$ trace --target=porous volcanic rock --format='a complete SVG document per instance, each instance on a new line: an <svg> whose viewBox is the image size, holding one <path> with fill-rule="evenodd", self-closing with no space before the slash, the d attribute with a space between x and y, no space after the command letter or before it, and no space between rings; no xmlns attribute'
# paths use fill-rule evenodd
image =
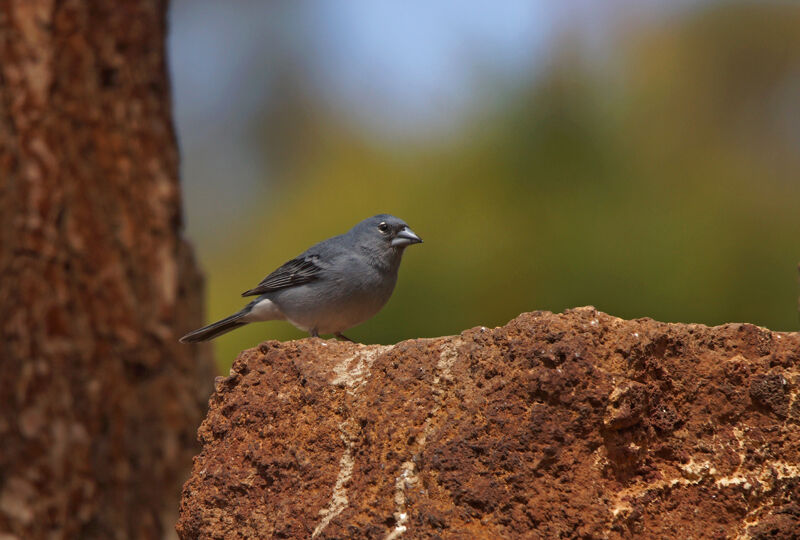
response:
<svg viewBox="0 0 800 540"><path fill-rule="evenodd" d="M208 416L198 433L204 447L183 490L178 533L185 538L796 538L800 520L800 334L774 332L748 324L729 324L712 328L695 324L666 324L647 319L624 321L587 307L556 314L545 312L524 313L500 329L472 328L457 336L405 341L393 346L359 345L315 338L285 343L270 341L240 354L227 378L218 380Z"/></svg>

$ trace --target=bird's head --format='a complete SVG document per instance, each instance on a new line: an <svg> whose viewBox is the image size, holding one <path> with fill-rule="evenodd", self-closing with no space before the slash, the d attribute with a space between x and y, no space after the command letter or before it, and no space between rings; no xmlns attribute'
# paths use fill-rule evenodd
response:
<svg viewBox="0 0 800 540"><path fill-rule="evenodd" d="M413 232L403 220L387 214L379 214L363 221L356 225L353 230L359 244L389 250L401 251L407 246L422 242L421 238Z"/></svg>

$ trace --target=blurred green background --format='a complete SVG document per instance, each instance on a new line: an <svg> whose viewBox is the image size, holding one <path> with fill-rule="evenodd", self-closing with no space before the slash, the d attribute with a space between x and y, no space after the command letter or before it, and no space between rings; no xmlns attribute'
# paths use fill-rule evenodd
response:
<svg viewBox="0 0 800 540"><path fill-rule="evenodd" d="M208 282L208 321L219 319L244 305L239 294L314 242L345 231L361 219L383 211L403 217L426 242L407 250L395 293L381 314L346 334L363 343L390 343L409 338L452 334L474 325L500 326L523 311L563 309L590 304L618 317L715 324L741 320L783 331L798 329L797 280L800 178L800 2L776 2L566 2L557 6L543 2L335 3L173 1L170 42L176 116L182 153L187 233L197 249ZM294 339L306 335L283 322L254 324L215 340L219 368L226 370L239 351L267 339Z"/></svg>

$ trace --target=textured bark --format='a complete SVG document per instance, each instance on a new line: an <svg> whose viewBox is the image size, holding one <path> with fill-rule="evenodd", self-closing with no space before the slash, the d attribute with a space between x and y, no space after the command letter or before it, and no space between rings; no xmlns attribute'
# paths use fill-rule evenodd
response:
<svg viewBox="0 0 800 540"><path fill-rule="evenodd" d="M204 447L184 488L178 532L184 538L476 538L610 538L798 538L800 519L800 334L773 332L743 323L716 327L621 320L587 307L560 314L541 312L523 314L500 329L473 328L457 336L406 341L393 346L369 346L309 339L289 343L269 342L240 354L228 378L219 379L208 416L199 431Z"/></svg>
<svg viewBox="0 0 800 540"><path fill-rule="evenodd" d="M201 323L203 283L189 247L180 237L181 224L177 151L171 120L164 47L166 2L149 0L0 0L0 429L0 531L22 538L156 538L171 532L179 485L195 450L194 432L203 414L213 372L209 349L180 346L176 337Z"/></svg>

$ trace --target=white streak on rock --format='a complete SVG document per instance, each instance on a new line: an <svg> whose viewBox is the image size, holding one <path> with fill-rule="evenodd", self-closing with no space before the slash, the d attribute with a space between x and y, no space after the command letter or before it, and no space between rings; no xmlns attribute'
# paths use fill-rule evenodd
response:
<svg viewBox="0 0 800 540"><path fill-rule="evenodd" d="M346 484L351 480L354 466L353 449L353 434L356 427L346 420L339 424L341 438L345 445L345 449L340 460L339 467L339 471L330 501L328 506L320 510L319 513L321 520L315 528L312 534L313 539L324 530L329 524L332 519L340 514L349 505Z"/></svg>
<svg viewBox="0 0 800 540"><path fill-rule="evenodd" d="M329 524L332 520L348 507L349 503L346 485L351 480L354 467L353 447L358 433L358 429L353 420L348 418L342 421L339 425L340 435L345 445L345 449L340 459L339 470L330 501L327 507L319 511L320 521L312 533L312 538L318 536ZM363 387L369 378L371 366L377 356L384 353L392 348L391 346L375 346L365 350L361 350L339 362L333 368L335 376L331 383L335 386L344 386L348 395L356 395Z"/></svg>
<svg viewBox="0 0 800 540"><path fill-rule="evenodd" d="M392 348L391 346L376 346L376 347L358 352L352 356L346 358L337 364L333 369L336 376L330 383L336 386L343 386L347 387L347 392L352 395L356 394L366 382L369 379L371 367L376 357L386 352Z"/></svg>
<svg viewBox="0 0 800 540"><path fill-rule="evenodd" d="M444 342L433 378L433 391L435 402L424 424L421 434L417 437L415 454L419 454L423 449L427 439L433 428L432 422L441 408L444 391L441 387L442 381L450 381L452 377L451 371L458 357L458 347L462 341L457 339L450 342ZM401 464L399 476L395 478L395 492L394 496L395 510L394 514L396 527L387 533L384 540L396 540L408 530L406 523L408 519L407 501L406 490L414 487L419 481L414 461L406 461Z"/></svg>

